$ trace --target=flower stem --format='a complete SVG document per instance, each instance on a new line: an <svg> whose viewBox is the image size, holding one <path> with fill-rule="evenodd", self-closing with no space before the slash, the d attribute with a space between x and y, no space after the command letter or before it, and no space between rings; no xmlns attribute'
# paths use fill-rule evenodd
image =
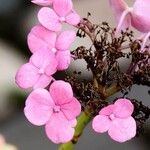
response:
<svg viewBox="0 0 150 150"><path fill-rule="evenodd" d="M86 112L82 112L80 116L78 117L78 121L77 125L75 129L75 133L73 138L70 142L60 145L61 146L57 149L60 150L74 150L75 145L78 141L79 137L81 136L83 131L87 124L91 121L92 117L92 116L88 114L88 111L84 111Z"/></svg>
<svg viewBox="0 0 150 150"><path fill-rule="evenodd" d="M80 137L81 136L83 131L88 123L92 120L92 115L89 113L91 112L89 108L86 108L84 112L83 111L79 117L78 117L77 121L77 125L75 129L75 133L73 138L70 142L63 144L61 144L58 149L59 150L74 150L75 146L75 145L78 141ZM119 91L120 91L120 87L116 84L114 84L106 90L104 96L106 99L110 96L114 94ZM94 85L99 88L99 86L96 80L95 79L94 77Z"/></svg>

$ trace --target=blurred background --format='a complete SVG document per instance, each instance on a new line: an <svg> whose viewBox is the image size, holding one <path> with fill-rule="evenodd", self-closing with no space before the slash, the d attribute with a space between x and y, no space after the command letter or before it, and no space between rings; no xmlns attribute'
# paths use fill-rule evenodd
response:
<svg viewBox="0 0 150 150"><path fill-rule="evenodd" d="M27 47L26 38L32 27L38 23L37 18L37 13L40 7L33 4L31 4L30 0L0 0L0 131L6 138L9 143L12 143L18 147L18 150L53 150L57 149L57 146L51 143L47 138L44 131L44 128L34 126L29 123L24 116L23 113L24 102L29 91L23 91L18 88L15 84L15 74L17 70L22 64L26 62L31 54ZM76 148L76 150L102 150L121 150L150 150L150 122L147 122L145 126L145 133L139 138L135 138L135 139L124 144L119 144L111 140L108 136L104 134L100 135L95 133L91 128L91 123L87 127ZM114 18L112 14L111 10L109 6L108 0L74 0L74 4L77 11L82 17L86 17L89 11L92 15L91 20L97 23L104 21L108 22L113 26L115 26ZM147 93L148 87L137 87L135 86L129 96L132 98L136 98L143 101L145 105L150 105L150 98ZM70 66L70 70L75 70L77 67L79 71L83 69L83 77L90 78L92 74L85 69L85 63L86 62L82 61L82 65L78 65L79 62L74 63ZM78 39L72 47L72 49L82 45L90 46L90 42L88 42L89 39L80 40ZM133 2L133 0L126 1L131 5ZM58 76L61 78L61 75Z"/></svg>

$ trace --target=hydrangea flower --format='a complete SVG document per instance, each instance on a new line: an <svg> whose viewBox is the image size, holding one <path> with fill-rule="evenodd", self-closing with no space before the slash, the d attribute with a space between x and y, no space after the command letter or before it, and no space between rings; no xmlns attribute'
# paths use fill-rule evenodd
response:
<svg viewBox="0 0 150 150"><path fill-rule="evenodd" d="M136 133L136 123L133 117L131 116L133 112L134 108L133 104L128 100L126 99L118 99L115 103L104 108L99 112L99 115L98 115L94 118L93 123L92 125L94 130L99 133L103 133L108 131L109 136L114 140L118 142L124 142L129 140L134 137L135 137Z"/></svg>
<svg viewBox="0 0 150 150"><path fill-rule="evenodd" d="M115 16L117 23L118 23L117 30L118 31L122 30L130 26L130 20L131 22L130 15L130 9L127 4L126 4L124 0L109 0L110 4L111 7Z"/></svg>
<svg viewBox="0 0 150 150"><path fill-rule="evenodd" d="M73 9L73 7L72 0L57 0L53 1L53 9L49 8L50 7L45 7L41 8L38 14L38 17L39 21L43 26L52 31L60 31L62 27L62 23L65 22L71 25L72 25L76 26L80 21L80 17Z"/></svg>
<svg viewBox="0 0 150 150"><path fill-rule="evenodd" d="M54 54L46 48L43 48L43 49L36 51L31 57L28 63L24 64L18 71L16 75L16 82L18 86L24 89L31 88L29 87L38 88L43 88L47 86L51 81L53 79L52 76L57 70L57 67L58 63L56 59Z"/></svg>
<svg viewBox="0 0 150 150"><path fill-rule="evenodd" d="M141 50L142 52L145 46L146 42L148 39L150 35L150 14L150 9L149 0L135 0L134 6L130 8L124 1L125 0L110 0L111 8L112 6L115 15L117 19L118 24L117 31L124 29L130 26L131 25L139 31L143 33L144 33L144 39Z"/></svg>
<svg viewBox="0 0 150 150"><path fill-rule="evenodd" d="M50 140L57 144L60 143L65 143L71 140L74 134L74 128L76 125L76 117L80 114L81 110L81 106L78 100L74 97L73 96L73 92L70 84L66 82L60 80L52 83L49 92L47 90L43 89L37 89L31 93L27 99L26 104L24 111L25 115L29 121L33 124L38 126L45 125L45 127L46 133Z"/></svg>
<svg viewBox="0 0 150 150"><path fill-rule="evenodd" d="M124 26L124 24L126 24L125 28L126 27L130 26L130 24L134 27L139 31L143 33L146 33L150 31L150 17L149 15L150 11L149 0L135 0L133 7L128 7L128 5L123 1L125 0L110 0L110 3L116 17L117 19L118 17L118 30Z"/></svg>
<svg viewBox="0 0 150 150"><path fill-rule="evenodd" d="M32 3L42 6L51 6L53 2L53 0L32 0Z"/></svg>
<svg viewBox="0 0 150 150"><path fill-rule="evenodd" d="M76 34L74 31L70 30L71 31L67 31L61 32L57 37L57 34L56 33L51 31L47 29L41 25L36 25L31 31L28 36L28 44L29 48L32 53L36 52L37 50L44 49L45 47L47 48L54 53L55 53L58 64L57 69L59 70L63 70L67 69L71 61L71 55L69 49L70 46L73 42L75 40Z"/></svg>

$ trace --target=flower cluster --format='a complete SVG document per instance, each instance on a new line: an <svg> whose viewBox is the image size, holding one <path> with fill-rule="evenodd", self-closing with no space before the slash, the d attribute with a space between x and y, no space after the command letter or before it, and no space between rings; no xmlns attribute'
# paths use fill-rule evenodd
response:
<svg viewBox="0 0 150 150"><path fill-rule="evenodd" d="M63 143L67 142L73 138L74 132L74 128L76 125L76 117L81 113L81 107L79 101L73 96L73 92L71 87L69 83L60 80L56 81L52 76L58 71L66 70L69 66L71 62L71 56L69 48L74 41L77 34L72 30L66 31L61 32L63 22L75 26L80 22L80 18L78 14L73 10L73 5L71 0L33 0L32 2L39 5L43 6L40 10L38 14L38 18L40 23L33 28L29 34L27 39L29 48L32 53L32 55L28 63L24 64L18 71L16 75L16 82L18 86L24 89L31 88L35 89L28 97L26 101L26 105L24 111L26 116L30 122L38 126L45 125L46 135L55 143ZM49 86L50 84L49 93L45 88ZM48 7L51 6L52 8Z"/></svg>
<svg viewBox="0 0 150 150"><path fill-rule="evenodd" d="M90 12L87 18L80 19L79 16L73 8L72 0L33 0L32 3L42 6L38 14L38 19L40 23L34 27L32 29L28 36L27 42L32 55L28 63L24 64L18 71L16 75L16 82L18 86L24 89L30 88L34 89L28 97L26 103L24 111L25 115L30 122L35 125L40 126L44 125L48 138L55 143L65 143L71 140L70 144L75 144L83 131L78 131L76 136L75 128L77 124L76 118L81 112L81 105L84 112L88 111L81 118L86 114L86 118L94 118L92 124L93 129L99 133L107 132L112 139L118 142L125 142L135 137L138 132L138 129L143 127L143 125L150 115L150 109L142 104L132 100L124 98L134 84L150 86L150 57L149 48L146 44L150 34L149 28L150 26L148 13L150 12L150 9L148 0L136 0L134 5L131 9L123 0L109 0L118 24L116 29L110 27L108 23L104 22L101 24L94 24L89 20ZM87 64L87 69L91 71L93 75L93 79L91 81L83 80L84 81L78 80L76 76L81 74L81 72L75 72L71 77L67 76L64 81L60 80L55 80L53 76L57 71L62 71L67 69L71 62L72 56L74 56L74 60L79 59L84 59ZM73 30L61 31L63 22L78 28L77 36L84 38L87 34L92 41L92 45L89 49L82 45L72 52L69 51L71 44L75 41L76 34ZM114 94L120 90L124 95L123 98L118 98L113 104L106 101L108 97ZM119 59L128 59L131 58L131 62L126 71L123 71L119 63ZM134 33L128 29L131 25L136 29L145 34L139 38L135 38ZM87 122L79 118L80 123L76 130L83 129L82 125L85 126ZM77 100L73 95L73 91L77 98ZM143 114L141 118L137 117ZM131 50L126 52L126 49Z"/></svg>

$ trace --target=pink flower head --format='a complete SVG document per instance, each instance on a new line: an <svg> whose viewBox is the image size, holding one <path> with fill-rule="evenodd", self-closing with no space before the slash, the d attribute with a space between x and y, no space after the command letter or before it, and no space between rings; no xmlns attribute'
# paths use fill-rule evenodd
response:
<svg viewBox="0 0 150 150"><path fill-rule="evenodd" d="M76 117L80 114L81 110L81 106L78 100L74 97L73 96L73 92L70 84L66 82L62 81L54 81L50 87L49 93L47 90L43 89L37 89L31 93L27 99L26 104L26 106L24 110L25 115L30 122L35 125L42 126L40 125L45 125L45 127L46 133L50 140L51 140L55 143L65 143L71 140L74 134L74 127L76 126L77 120L76 122Z"/></svg>
<svg viewBox="0 0 150 150"><path fill-rule="evenodd" d="M53 0L32 0L32 3L42 6L51 6L53 2Z"/></svg>
<svg viewBox="0 0 150 150"><path fill-rule="evenodd" d="M64 70L68 68L71 61L71 55L69 49L70 46L73 42L75 40L76 34L75 32L71 30L72 31L65 31L61 33L57 36L57 34L56 33L51 31L47 29L41 25L36 25L31 31L28 36L28 44L29 48L33 53L40 49L47 48L54 53L55 53L58 64L57 69L60 70Z"/></svg>
<svg viewBox="0 0 150 150"><path fill-rule="evenodd" d="M148 0L135 0L134 6L130 8L124 1L125 0L110 0L110 3L116 17L117 19L118 17L118 30L122 29L122 27L129 27L130 25L130 24L134 27L139 31L145 33L149 32L150 30L150 18L149 14L150 12L150 1Z"/></svg>
<svg viewBox="0 0 150 150"><path fill-rule="evenodd" d="M140 32L145 33L144 40L143 44L142 45L141 51L143 51L144 48L147 40L150 35L150 14L150 1L148 0L136 0L134 4L131 8L127 6L127 4L123 1L125 0L110 0L110 3L111 5L118 22L117 31L119 31L128 27L131 25Z"/></svg>
<svg viewBox="0 0 150 150"><path fill-rule="evenodd" d="M39 21L43 26L52 31L60 31L62 27L62 23L65 22L71 25L77 26L76 25L80 22L80 18L79 16L73 9L73 5L72 0L57 0L53 1L53 6L54 10L48 7L44 7L39 11L38 16Z"/></svg>
<svg viewBox="0 0 150 150"><path fill-rule="evenodd" d="M50 83L52 79L52 75L57 71L57 66L58 64L54 54L52 52L45 48L44 50L44 48L40 50L35 52L31 57L29 62L23 65L18 71L16 75L16 82L18 86L24 89L31 88L29 87L40 88L45 88Z"/></svg>
<svg viewBox="0 0 150 150"><path fill-rule="evenodd" d="M136 134L136 123L133 117L131 116L133 112L134 108L133 104L128 100L126 99L119 99L112 105L110 105L102 109L99 113L100 114L96 116L93 121L93 128L96 132L101 133L107 132L108 131L109 136L114 140L118 142L124 142L129 140L135 136Z"/></svg>

